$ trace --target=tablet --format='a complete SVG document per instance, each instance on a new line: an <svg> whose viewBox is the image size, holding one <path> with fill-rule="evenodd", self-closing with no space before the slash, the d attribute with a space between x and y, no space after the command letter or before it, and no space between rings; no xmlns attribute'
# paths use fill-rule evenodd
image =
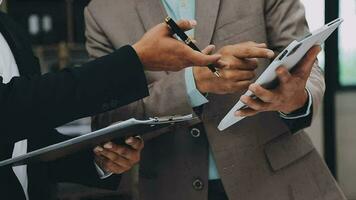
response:
<svg viewBox="0 0 356 200"><path fill-rule="evenodd" d="M319 29L307 35L300 40L296 40L290 43L287 48L284 49L266 69L255 82L256 83L268 89L274 88L278 84L277 77L275 72L278 67L283 65L290 70L296 65L313 46L317 45L321 45L340 25L343 21L343 19L339 18L325 25ZM237 117L233 114L237 111L248 107L242 102L238 100L238 102L229 112L220 123L218 127L219 130L222 131L236 123L245 118L246 117ZM256 98L252 92L248 90L244 95L249 96Z"/></svg>
<svg viewBox="0 0 356 200"><path fill-rule="evenodd" d="M11 166L15 166L38 162L43 161L41 162L51 161L82 150L89 149L106 142L115 140L120 139L124 139L128 137L133 136L142 135L153 131L159 129L164 128L186 122L196 119L193 115L187 115L185 116L175 116L163 117L159 118L157 117L146 120L138 120L133 118L122 122L117 123L107 127L75 138L49 146L44 148L39 149L17 157L6 160L0 162L0 167L11 165Z"/></svg>

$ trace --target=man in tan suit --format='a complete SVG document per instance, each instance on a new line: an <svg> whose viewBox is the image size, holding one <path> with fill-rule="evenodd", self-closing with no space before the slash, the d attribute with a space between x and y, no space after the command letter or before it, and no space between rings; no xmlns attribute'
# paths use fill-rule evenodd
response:
<svg viewBox="0 0 356 200"><path fill-rule="evenodd" d="M265 90L257 85L250 85L251 81L264 70L273 55L263 43L275 52L279 52L293 40L302 37L308 30L303 7L298 0L202 0L152 0L93 0L85 12L87 27L87 46L90 57L99 57L107 54L123 44L133 42L152 26L162 21L167 14L177 19L183 16L193 16L198 22L195 32L191 34L201 47L210 44L215 44L226 66L221 70L222 78L216 78L205 68L192 68L175 73L147 72L151 96L120 109L94 117L93 126L98 128L133 116L139 118L177 114L197 113L201 120L186 126L174 127L164 133L153 133L151 138L147 140L142 155L139 173L139 183L140 199L179 200L187 199L202 200L233 199L254 200L258 199L275 200L346 199L303 129L311 124L312 118L321 102L325 87L323 75L315 60L320 48L313 47L291 75L284 67L277 70L281 84L274 90ZM222 132L216 130L220 121L248 87L261 99L257 100L240 97L252 108L236 114L252 116ZM195 101L200 98L206 101Z"/></svg>

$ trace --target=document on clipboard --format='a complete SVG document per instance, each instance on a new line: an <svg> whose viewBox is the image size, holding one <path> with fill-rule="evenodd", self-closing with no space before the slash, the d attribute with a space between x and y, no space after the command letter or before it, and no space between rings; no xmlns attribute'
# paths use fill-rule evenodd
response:
<svg viewBox="0 0 356 200"><path fill-rule="evenodd" d="M65 141L42 148L17 157L5 160L0 162L0 168L6 166L16 166L30 164L30 163L51 161L79 151L85 149L89 149L109 141L120 139L124 139L128 137L133 136L143 135L162 128L166 128L170 126L185 123L192 120L197 119L191 115L186 115L184 116L178 116L158 117L150 118L147 120L140 120L132 118L128 120L113 124L105 128Z"/></svg>
<svg viewBox="0 0 356 200"><path fill-rule="evenodd" d="M266 69L261 75L255 82L265 88L269 89L274 88L278 84L277 77L275 72L278 67L281 66L288 68L288 70L292 70L293 68L314 45L321 45L340 25L343 21L342 17L335 20L325 25L319 29L307 35L300 40L296 40L290 43L288 47L284 49ZM218 126L218 130L222 131L228 128L238 122L244 119L246 117L238 117L234 115L236 111L238 111L247 107L242 101L238 101L222 120ZM248 90L244 95L256 98L252 92Z"/></svg>

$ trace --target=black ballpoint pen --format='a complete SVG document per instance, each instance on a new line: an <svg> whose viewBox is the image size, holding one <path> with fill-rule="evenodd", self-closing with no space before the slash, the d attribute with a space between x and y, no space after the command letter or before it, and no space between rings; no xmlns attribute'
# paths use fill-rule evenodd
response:
<svg viewBox="0 0 356 200"><path fill-rule="evenodd" d="M179 28L179 27L171 17L166 17L165 19L165 23L169 26L173 33L174 33L186 44L194 50L201 52L200 50L194 43L189 36L187 36L183 30ZM220 77L220 73L218 71L214 66L210 64L210 65L206 66L218 77Z"/></svg>

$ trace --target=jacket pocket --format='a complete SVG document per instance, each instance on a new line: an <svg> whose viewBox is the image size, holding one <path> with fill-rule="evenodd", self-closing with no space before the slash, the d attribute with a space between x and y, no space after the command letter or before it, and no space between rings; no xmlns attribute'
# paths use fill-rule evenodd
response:
<svg viewBox="0 0 356 200"><path fill-rule="evenodd" d="M303 131L295 134L288 133L284 134L268 143L265 146L264 151L268 161L273 171L277 171L293 163L303 157L309 153L314 150L314 146L308 135Z"/></svg>

